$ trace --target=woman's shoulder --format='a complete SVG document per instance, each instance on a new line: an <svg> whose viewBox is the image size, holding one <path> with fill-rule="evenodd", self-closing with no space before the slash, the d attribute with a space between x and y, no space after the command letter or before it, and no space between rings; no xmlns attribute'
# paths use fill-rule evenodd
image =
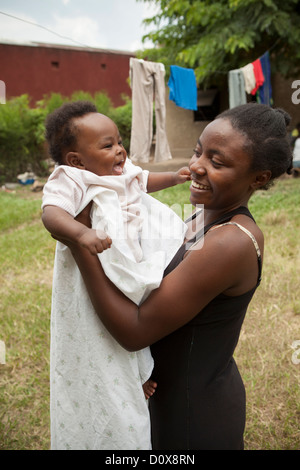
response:
<svg viewBox="0 0 300 470"><path fill-rule="evenodd" d="M262 231L255 221L251 218L241 214L238 215L234 217L233 217L231 221L234 222L243 227L251 233L257 242L261 249L261 251L263 251L264 243L264 235Z"/></svg>
<svg viewBox="0 0 300 470"><path fill-rule="evenodd" d="M222 249L227 250L227 254L238 257L242 254L247 255L248 249L251 256L252 245L254 245L261 256L264 248L264 238L263 233L253 219L247 216L239 214L223 224L215 225L207 232L206 237L207 245L213 246L214 244Z"/></svg>

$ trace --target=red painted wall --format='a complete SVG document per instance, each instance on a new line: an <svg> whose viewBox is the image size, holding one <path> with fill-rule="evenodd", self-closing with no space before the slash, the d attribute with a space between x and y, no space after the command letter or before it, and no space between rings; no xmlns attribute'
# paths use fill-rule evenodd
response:
<svg viewBox="0 0 300 470"><path fill-rule="evenodd" d="M0 79L6 83L6 99L26 93L35 101L43 98L43 95L53 92L60 93L65 96L69 96L75 91L81 90L90 92L92 94L106 90L114 106L125 104L120 95L124 94L131 97L131 90L128 84L129 70L129 60L134 54L113 51L94 49L92 50L74 47L49 45L28 46L24 45L0 44Z"/></svg>

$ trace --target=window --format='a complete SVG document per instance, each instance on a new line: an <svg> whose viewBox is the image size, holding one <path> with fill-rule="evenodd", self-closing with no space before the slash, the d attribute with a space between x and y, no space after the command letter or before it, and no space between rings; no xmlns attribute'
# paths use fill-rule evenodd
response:
<svg viewBox="0 0 300 470"><path fill-rule="evenodd" d="M194 121L211 121L219 114L220 106L220 95L218 89L210 89L206 90L197 90L197 104L198 108L197 111L194 111Z"/></svg>

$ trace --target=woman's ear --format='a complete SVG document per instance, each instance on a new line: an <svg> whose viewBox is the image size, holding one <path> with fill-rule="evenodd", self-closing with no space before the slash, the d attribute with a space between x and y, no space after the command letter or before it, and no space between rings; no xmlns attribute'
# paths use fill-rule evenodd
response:
<svg viewBox="0 0 300 470"><path fill-rule="evenodd" d="M269 170L265 170L260 172L256 175L254 182L251 185L252 189L255 190L259 189L265 186L270 180L272 176L272 172Z"/></svg>
<svg viewBox="0 0 300 470"><path fill-rule="evenodd" d="M78 152L75 152L71 151L67 153L65 157L66 164L69 166L76 167L80 169L85 169L85 167L80 158Z"/></svg>

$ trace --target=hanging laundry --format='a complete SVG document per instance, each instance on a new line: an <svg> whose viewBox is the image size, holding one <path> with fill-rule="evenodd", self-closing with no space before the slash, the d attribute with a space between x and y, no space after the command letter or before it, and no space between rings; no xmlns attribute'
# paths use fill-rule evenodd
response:
<svg viewBox="0 0 300 470"><path fill-rule="evenodd" d="M256 83L254 72L253 65L254 64L250 63L240 69L242 70L244 76L245 84L245 89L248 94L250 94L254 87L255 87Z"/></svg>
<svg viewBox="0 0 300 470"><path fill-rule="evenodd" d="M175 102L177 106L187 109L192 110L197 110L197 85L194 70L172 65L170 68L171 74L168 83L169 89L170 87L169 98L170 100Z"/></svg>
<svg viewBox="0 0 300 470"><path fill-rule="evenodd" d="M245 88L245 82L243 73L240 69L236 69L229 72L228 76L229 98L229 105L231 109L242 104L246 104L247 100Z"/></svg>
<svg viewBox="0 0 300 470"><path fill-rule="evenodd" d="M252 95L255 95L258 89L259 88L263 85L264 81L264 77L260 60L258 59L253 62L252 62L254 74L256 82L256 84L252 91L251 92Z"/></svg>
<svg viewBox="0 0 300 470"><path fill-rule="evenodd" d="M259 88L258 93L258 97L257 97L259 102L271 106L273 103L272 95L271 74L271 69L269 56L269 52L268 51L262 55L259 59L261 64L262 70L264 77L264 81L263 85Z"/></svg>
<svg viewBox="0 0 300 470"><path fill-rule="evenodd" d="M228 75L229 97L229 101L230 107L234 107L240 104L245 104L245 92L249 94L256 95L256 99L258 102L272 106L273 102L272 96L271 75L271 69L270 64L269 53L268 51L258 59L248 64L240 69L230 71ZM244 91L239 73L240 71L242 73L244 80Z"/></svg>
<svg viewBox="0 0 300 470"><path fill-rule="evenodd" d="M134 163L141 162L148 162L149 160L153 134L153 100L155 103L156 133L156 140L154 160L156 162L167 160L172 158L167 138L166 129L165 85L165 69L163 64L131 58L130 61L130 73L132 93L132 120L130 150L130 158Z"/></svg>

